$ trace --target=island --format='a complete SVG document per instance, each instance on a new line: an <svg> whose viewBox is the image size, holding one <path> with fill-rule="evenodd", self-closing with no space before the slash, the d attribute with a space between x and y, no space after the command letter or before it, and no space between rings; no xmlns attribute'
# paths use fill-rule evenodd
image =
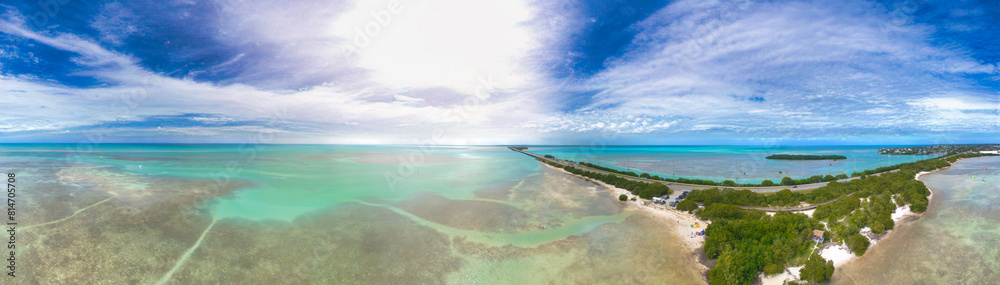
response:
<svg viewBox="0 0 1000 285"><path fill-rule="evenodd" d="M782 154L775 154L777 155L772 155L765 157L766 159L779 160L835 160L846 159L846 156L836 155L804 155Z"/></svg>
<svg viewBox="0 0 1000 285"><path fill-rule="evenodd" d="M924 213L929 205L931 192L917 177L922 174L948 167L960 159L1000 155L988 152L950 152L943 156L852 173L853 180L843 174L836 176L816 176L800 180L785 177L781 184L785 186L813 182L830 181L824 185L804 191L785 189L775 192L759 192L754 189L733 189L734 182L694 181L683 178L667 179L645 173L619 170L589 163L560 160L511 148L533 157L540 162L607 187L624 203L632 193L632 201L650 210L676 211L693 218L696 223L707 225L701 232L691 232L690 238L701 237L704 242L698 246L706 259L706 277L711 284L752 284L768 279L781 280L781 275L794 270L798 276L787 284L822 283L829 281L835 270L833 259L837 256L863 256L873 243L885 237L903 215ZM684 192L676 204L664 207L655 206L674 191L665 185L667 181L697 182L721 187L694 189ZM770 180L760 186L774 186ZM680 235L688 234L687 228L682 228Z"/></svg>
<svg viewBox="0 0 1000 285"><path fill-rule="evenodd" d="M929 155L947 153L970 152L995 152L1000 149L1000 145L933 145L931 146L918 146L908 147L886 148L879 149L879 154L898 155Z"/></svg>

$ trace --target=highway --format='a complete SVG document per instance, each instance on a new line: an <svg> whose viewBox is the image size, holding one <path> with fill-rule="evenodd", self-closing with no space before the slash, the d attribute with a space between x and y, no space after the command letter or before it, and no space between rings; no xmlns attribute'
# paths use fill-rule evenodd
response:
<svg viewBox="0 0 1000 285"><path fill-rule="evenodd" d="M543 156L526 151L520 150L513 150L539 159L556 163L563 165L568 165L580 169L592 172L615 175L633 181L640 181L650 183L664 183L677 193L697 189L721 188L740 189L750 190L759 193L773 193L785 189L796 191L815 189L826 185L830 182L824 182L798 185L794 188L787 186L748 187L736 186L731 187L727 186L717 186L677 183L648 179L608 172L581 165L570 161L561 160L556 158L547 158ZM838 182L844 182L860 178L858 177L852 177L838 180Z"/></svg>

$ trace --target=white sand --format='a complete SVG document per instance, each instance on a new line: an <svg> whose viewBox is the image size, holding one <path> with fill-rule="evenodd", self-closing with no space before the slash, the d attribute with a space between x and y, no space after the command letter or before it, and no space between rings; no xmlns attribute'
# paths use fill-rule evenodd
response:
<svg viewBox="0 0 1000 285"><path fill-rule="evenodd" d="M832 261L835 267L837 267L855 258L855 255L851 252L847 246L840 244L836 246L830 247L825 249L820 252L820 256L828 260Z"/></svg>
<svg viewBox="0 0 1000 285"><path fill-rule="evenodd" d="M815 212L815 209L810 209L812 210L800 211L796 211L796 213L802 213L806 215L811 218L812 217L814 212Z"/></svg>
<svg viewBox="0 0 1000 285"><path fill-rule="evenodd" d="M947 167L941 168L933 171L927 172L928 171L923 171L915 175L915 179L919 181L922 175L934 173L945 169L949 169L951 167L949 166ZM934 193L934 189L932 189L929 187L927 188L930 190L930 194L928 197L928 201L930 201L933 197Z"/></svg>
<svg viewBox="0 0 1000 285"><path fill-rule="evenodd" d="M797 281L800 277L800 273L802 266L795 267L790 267L785 269L785 271L780 274L769 276L764 275L764 272L757 276L761 281L761 285L781 285L788 281Z"/></svg>
<svg viewBox="0 0 1000 285"><path fill-rule="evenodd" d="M919 180L919 179L922 175L931 173L933 172L924 171L922 171L918 173L915 176L915 180Z"/></svg>
<svg viewBox="0 0 1000 285"><path fill-rule="evenodd" d="M577 175L568 172L563 169L554 167L547 164L542 164L552 168L577 177L582 178L595 183L610 191L615 199L624 193L629 199L626 203L628 208L642 210L664 219L665 224L674 225L675 231L688 249L693 253L697 253L699 249L703 246L705 240L705 236L700 236L690 237L691 233L705 229L709 223L701 220L689 213L677 210L673 208L652 203L650 200L645 200L637 197L626 190L605 183L600 181ZM701 224L697 229L690 226L696 223ZM635 201L631 200L634 196L637 200Z"/></svg>
<svg viewBox="0 0 1000 285"><path fill-rule="evenodd" d="M820 256L833 262L834 266L838 267L856 258L856 257L846 245L839 244L820 251ZM800 271L802 267L790 267L780 274L772 276L765 276L762 272L758 277L761 281L761 285L779 285L783 284L787 281L797 281L800 277ZM898 208L890 215L898 228L899 221L908 216L917 215L910 209L910 205L905 205ZM872 230L868 227L864 227L858 232L870 240L870 244L869 249L878 243L878 239L873 239L869 236ZM815 210L807 211L795 211L799 213L804 213L811 217ZM933 173L925 171L917 174L915 178L917 181L922 175ZM927 199L930 200L933 196L933 190ZM868 198L862 198L861 202L867 202ZM821 221L820 223L827 227L826 222ZM896 201L895 197L891 197L894 204ZM883 238L888 236L890 229ZM772 215L775 213L768 213L767 214Z"/></svg>
<svg viewBox="0 0 1000 285"><path fill-rule="evenodd" d="M917 215L910 209L910 205L905 205L897 208L891 215L892 220L896 223L897 223L904 218L911 215Z"/></svg>
<svg viewBox="0 0 1000 285"><path fill-rule="evenodd" d="M868 239L869 243L870 243L869 248L873 247L878 243L878 239L875 239L871 237L875 234L873 234L870 227L864 227L859 230L859 234L863 236ZM886 231L886 233L890 232L891 230L890 231Z"/></svg>
<svg viewBox="0 0 1000 285"><path fill-rule="evenodd" d="M792 213L801 213L807 215L808 217L812 217L812 216L815 211L815 209L810 209L812 210L798 211L789 211ZM774 216L776 212L766 212L764 213L770 216Z"/></svg>

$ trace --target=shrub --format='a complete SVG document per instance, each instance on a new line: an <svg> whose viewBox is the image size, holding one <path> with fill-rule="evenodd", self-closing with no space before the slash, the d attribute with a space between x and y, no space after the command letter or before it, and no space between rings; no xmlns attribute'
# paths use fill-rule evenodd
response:
<svg viewBox="0 0 1000 285"><path fill-rule="evenodd" d="M854 234L849 237L847 242L848 246L855 254L855 255L859 256L863 255L866 251L870 244L869 240L865 237L859 234Z"/></svg>
<svg viewBox="0 0 1000 285"><path fill-rule="evenodd" d="M793 185L795 182L792 178L788 177L783 177L781 183L783 185Z"/></svg>
<svg viewBox="0 0 1000 285"><path fill-rule="evenodd" d="M628 199L627 195L623 194L622 193L619 197L620 202L621 201L625 201L628 200Z"/></svg>
<svg viewBox="0 0 1000 285"><path fill-rule="evenodd" d="M819 283L830 279L834 271L834 267L832 261L828 261L815 254L808 258L804 266L801 271L801 276L803 280Z"/></svg>
<svg viewBox="0 0 1000 285"><path fill-rule="evenodd" d="M633 192L633 193L644 199L650 199L654 197L662 196L670 193L669 187L661 183L649 183L648 185L636 193L637 192Z"/></svg>
<svg viewBox="0 0 1000 285"><path fill-rule="evenodd" d="M678 210L685 211L692 211L697 209L698 208L697 203L691 200L682 200L682 201L678 203L676 207Z"/></svg>

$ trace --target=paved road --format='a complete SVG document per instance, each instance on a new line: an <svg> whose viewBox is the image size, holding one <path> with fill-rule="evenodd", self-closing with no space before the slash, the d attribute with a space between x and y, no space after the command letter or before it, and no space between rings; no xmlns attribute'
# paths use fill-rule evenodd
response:
<svg viewBox="0 0 1000 285"><path fill-rule="evenodd" d="M588 171L606 174L611 174L634 181L639 181L651 183L663 183L668 185L673 190L677 192L689 191L696 189L704 189L724 187L725 186L717 186L677 183L673 182L667 182L656 180L647 179L607 172L578 164L570 161L566 161L558 159L552 159L526 151L522 151L514 150L542 160L554 162L559 164L568 165ZM803 184L793 188L786 186L752 187L743 187L737 186L725 188L750 190L759 193L771 193L786 189L797 191L819 188L828 184L828 182L820 182L822 183ZM844 182L860 178L858 177L852 177L844 179L838 180L840 182Z"/></svg>
<svg viewBox="0 0 1000 285"><path fill-rule="evenodd" d="M653 183L663 183L668 185L674 192L674 196L667 197L668 200L677 196L682 192L697 189L719 188L724 186L716 186L676 183L647 179L607 172L578 164L573 162L556 159L552 159L529 152L518 150L514 150L542 160L543 160L571 166L588 171L615 175L629 180ZM838 198L835 198L824 202L815 204L796 207L762 207L746 206L738 205L742 208L760 210L767 212L788 211L802 211L815 209L820 205L826 204L834 201ZM750 190L759 193L771 193L790 188L786 186L777 186L775 187L725 187L725 188ZM798 191L818 188L826 185L830 182L817 183L798 185L793 191ZM844 178L836 181L845 182L860 178L857 177ZM888 171L895 172L899 169ZM879 175L879 172L872 175ZM697 204L701 207L701 202ZM851 192L848 196L853 195Z"/></svg>

